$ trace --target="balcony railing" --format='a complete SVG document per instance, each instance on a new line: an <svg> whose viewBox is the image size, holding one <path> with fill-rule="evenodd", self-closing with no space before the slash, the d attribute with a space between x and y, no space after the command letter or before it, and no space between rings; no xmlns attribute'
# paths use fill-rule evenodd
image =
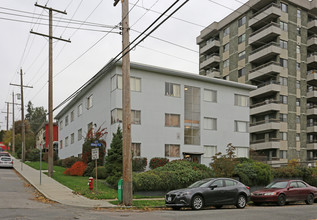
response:
<svg viewBox="0 0 317 220"><path fill-rule="evenodd" d="M307 92L317 91L317 87L313 86L308 86L307 88Z"/></svg>
<svg viewBox="0 0 317 220"><path fill-rule="evenodd" d="M271 42L269 43L264 45L254 50L250 53L250 55L254 54L268 47L273 45L279 47L281 46L276 42ZM316 54L317 56L317 51Z"/></svg>
<svg viewBox="0 0 317 220"><path fill-rule="evenodd" d="M311 70L307 72L307 75L316 74L317 72L317 70Z"/></svg>
<svg viewBox="0 0 317 220"><path fill-rule="evenodd" d="M308 57L316 56L317 54L317 52L315 52L307 54L307 58Z"/></svg>
<svg viewBox="0 0 317 220"><path fill-rule="evenodd" d="M250 108L253 108L269 104L273 103L277 104L282 103L278 100L275 100L269 99L267 100L266 100L262 102L256 103L250 106Z"/></svg>
<svg viewBox="0 0 317 220"><path fill-rule="evenodd" d="M274 61L270 61L270 62L264 64L252 69L251 71L250 69L250 73L254 72L267 66L274 64L279 66L280 64L279 63Z"/></svg>
<svg viewBox="0 0 317 220"><path fill-rule="evenodd" d="M280 122L280 119L273 118L269 118L271 119L259 121L251 123L250 124L251 128L253 126L264 124L275 122Z"/></svg>
<svg viewBox="0 0 317 220"><path fill-rule="evenodd" d="M217 53L212 53L214 54L207 55L205 56L205 60L204 61L208 60L210 58L215 56L219 56L219 54Z"/></svg>
<svg viewBox="0 0 317 220"><path fill-rule="evenodd" d="M254 32L251 33L250 36L251 37L262 31L271 26L275 26L279 28L280 28L280 25L274 22L272 22L268 24L259 29Z"/></svg>
<svg viewBox="0 0 317 220"><path fill-rule="evenodd" d="M264 143L266 142L265 139L259 139L257 140L253 140L249 143L253 144ZM281 140L278 138L269 138L269 142L276 142Z"/></svg>
<svg viewBox="0 0 317 220"><path fill-rule="evenodd" d="M280 82L279 82L275 80L270 80L272 81L269 81L262 83L256 86L259 88L269 85L276 84L276 85L280 85Z"/></svg>
<svg viewBox="0 0 317 220"><path fill-rule="evenodd" d="M310 127L317 126L317 121L312 121L314 122L307 122L307 127Z"/></svg>
<svg viewBox="0 0 317 220"><path fill-rule="evenodd" d="M274 7L280 8L280 6L274 3L273 3L271 4L270 4L258 11L251 16L251 18L252 18L263 12L267 9L271 7L272 6L276 6Z"/></svg>

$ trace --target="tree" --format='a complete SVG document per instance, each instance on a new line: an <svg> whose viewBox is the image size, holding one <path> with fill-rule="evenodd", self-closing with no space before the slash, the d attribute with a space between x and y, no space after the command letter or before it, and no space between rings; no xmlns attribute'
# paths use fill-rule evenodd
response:
<svg viewBox="0 0 317 220"><path fill-rule="evenodd" d="M108 153L105 159L106 161L105 166L107 179L106 177L106 182L114 187L117 187L117 184L119 180L122 176L123 169L122 160L123 162L122 149L122 132L120 127L118 127L117 131L113 136L112 140L111 147L108 151Z"/></svg>
<svg viewBox="0 0 317 220"><path fill-rule="evenodd" d="M230 143L229 143L226 150L227 154L223 156L221 152L219 152L214 156L212 158L213 162L210 164L214 171L216 176L223 177L231 177L234 175L234 171L235 167L238 163L237 159L236 161L235 158L235 151L234 153L235 147Z"/></svg>
<svg viewBox="0 0 317 220"><path fill-rule="evenodd" d="M30 123L31 130L35 133L41 125L45 122L46 122L46 115L47 111L43 108L45 107L36 107L34 108L32 103L33 102L29 101L27 107L27 113L25 117L25 119L29 121Z"/></svg>

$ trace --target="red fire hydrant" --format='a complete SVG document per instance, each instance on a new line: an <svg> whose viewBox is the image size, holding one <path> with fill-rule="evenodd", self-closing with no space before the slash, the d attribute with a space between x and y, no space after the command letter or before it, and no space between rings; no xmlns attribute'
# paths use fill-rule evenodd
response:
<svg viewBox="0 0 317 220"><path fill-rule="evenodd" d="M93 177L89 177L89 183L88 181L89 188L92 192L93 188Z"/></svg>

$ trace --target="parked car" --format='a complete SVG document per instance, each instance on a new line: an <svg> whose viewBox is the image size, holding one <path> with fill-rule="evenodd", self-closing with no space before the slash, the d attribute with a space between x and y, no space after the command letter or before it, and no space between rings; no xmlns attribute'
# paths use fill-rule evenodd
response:
<svg viewBox="0 0 317 220"><path fill-rule="evenodd" d="M288 180L284 181L276 181L271 183L262 190L254 191L251 195L251 199L256 206L262 203L271 202L277 203L278 205L282 206L289 202L300 201L305 201L307 205L312 205L317 197L317 188L312 186L301 180Z"/></svg>
<svg viewBox="0 0 317 220"><path fill-rule="evenodd" d="M1 156L0 159L0 167L4 167L13 168L13 159L9 156L10 157L6 156Z"/></svg>
<svg viewBox="0 0 317 220"><path fill-rule="evenodd" d="M165 197L165 202L166 206L178 210L182 207L190 207L193 209L197 210L201 209L206 206L215 206L216 208L220 208L224 205L234 205L238 208L244 208L249 200L250 198L250 192L248 187L236 180L228 178L210 178L201 180L194 183L187 188L183 189L174 190L167 193Z"/></svg>
<svg viewBox="0 0 317 220"><path fill-rule="evenodd" d="M10 154L8 152L4 151L2 152L0 152L0 157L4 156L9 157L10 157Z"/></svg>

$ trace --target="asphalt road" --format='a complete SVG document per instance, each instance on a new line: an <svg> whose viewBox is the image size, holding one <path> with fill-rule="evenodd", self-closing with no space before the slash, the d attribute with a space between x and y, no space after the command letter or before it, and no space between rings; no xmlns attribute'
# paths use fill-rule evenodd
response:
<svg viewBox="0 0 317 220"><path fill-rule="evenodd" d="M50 202L40 197L38 193L30 186L12 169L0 169L0 219L36 220L63 219L95 219L118 220L124 219L129 220L171 220L208 220L213 219L218 220L263 220L317 220L317 202L313 205L297 204L288 205L283 207L279 207L274 205L262 206L257 207L249 206L244 209L237 209L233 206L228 206L221 209L208 208L204 210L194 211L189 209L178 211L168 210L151 210L147 211L141 210L100 209L88 209L66 206L59 204Z"/></svg>

